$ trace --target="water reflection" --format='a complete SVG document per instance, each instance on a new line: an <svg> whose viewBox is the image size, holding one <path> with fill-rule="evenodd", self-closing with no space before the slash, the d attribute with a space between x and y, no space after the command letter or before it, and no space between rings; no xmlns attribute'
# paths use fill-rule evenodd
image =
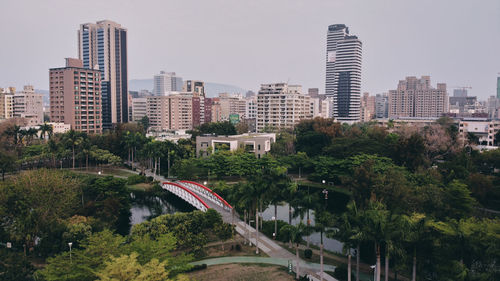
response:
<svg viewBox="0 0 500 281"><path fill-rule="evenodd" d="M328 238L324 235L323 236L324 248L327 250L341 253L342 251L343 243L337 240ZM282 221L289 222L289 208L287 204L282 205L277 205L277 219ZM272 219L274 216L274 205L270 205L263 213L263 217L265 221L273 220ZM310 243L319 247L321 240L320 233L316 232L310 235ZM298 225L301 221L306 225L307 221L305 213L303 218L297 217L291 220L292 225ZM314 211L310 210L309 216L312 226L314 226L315 220L314 215ZM293 215L293 206L292 208L292 217Z"/></svg>
<svg viewBox="0 0 500 281"><path fill-rule="evenodd" d="M177 212L190 212L196 209L184 201L166 191L159 196L153 194L149 192L143 192L137 191L130 194L132 202L130 212L130 230L133 225L138 224L164 214L173 214Z"/></svg>

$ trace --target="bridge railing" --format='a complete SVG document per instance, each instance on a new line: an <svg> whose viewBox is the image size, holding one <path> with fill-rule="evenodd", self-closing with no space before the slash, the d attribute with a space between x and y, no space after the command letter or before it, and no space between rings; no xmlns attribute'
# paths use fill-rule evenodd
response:
<svg viewBox="0 0 500 281"><path fill-rule="evenodd" d="M210 207L197 195L188 188L180 184L172 182L163 182L162 187L164 189L165 189L179 197L197 209L203 211L203 212L207 211Z"/></svg>
<svg viewBox="0 0 500 281"><path fill-rule="evenodd" d="M193 191L209 200L217 205L227 211L231 211L232 210L232 206L216 193L214 192L209 188L205 186L195 182L183 180L178 182L182 184L189 188Z"/></svg>

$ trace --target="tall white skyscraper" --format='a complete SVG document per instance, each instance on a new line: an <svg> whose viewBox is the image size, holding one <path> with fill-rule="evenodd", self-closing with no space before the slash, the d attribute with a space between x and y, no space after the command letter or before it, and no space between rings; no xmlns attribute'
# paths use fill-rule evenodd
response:
<svg viewBox="0 0 500 281"><path fill-rule="evenodd" d="M84 68L98 68L101 72L102 108L102 121L103 129L111 129L112 123L124 123L128 122L128 83L127 60L127 30L117 23L107 20L103 20L96 23L89 23L81 24L78 32L79 46L79 57L83 62ZM91 85L86 87L78 90L91 92L92 88Z"/></svg>
<svg viewBox="0 0 500 281"><path fill-rule="evenodd" d="M325 91L326 97L333 97L333 116L337 121L342 122L352 123L360 121L361 75L362 43L356 36L349 35L349 30L347 26L343 24L336 24L328 26L327 41L326 68L326 76Z"/></svg>
<svg viewBox="0 0 500 281"><path fill-rule="evenodd" d="M167 92L178 91L182 91L183 83L183 81L181 77L177 77L175 72L169 72L161 71L160 74L154 75L154 84L153 95L159 96L163 95Z"/></svg>

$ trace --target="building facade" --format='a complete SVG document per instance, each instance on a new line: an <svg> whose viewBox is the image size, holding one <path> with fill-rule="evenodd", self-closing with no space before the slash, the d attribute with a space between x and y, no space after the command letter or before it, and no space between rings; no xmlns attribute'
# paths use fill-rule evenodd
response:
<svg viewBox="0 0 500 281"><path fill-rule="evenodd" d="M101 71L92 69L84 68L82 61L78 59L66 58L66 66L61 68L52 68L49 70L50 94L50 118L51 122L69 124L73 130L84 132L91 134L97 133L101 133L103 129L102 124L102 107L101 84Z"/></svg>
<svg viewBox="0 0 500 281"><path fill-rule="evenodd" d="M27 126L34 126L39 125L43 123L43 94L35 93L33 85L28 85L23 87L23 91L15 93L13 97L12 104L12 117L25 118L27 122ZM8 99L6 101L6 105L10 106ZM5 111L8 112L8 110Z"/></svg>
<svg viewBox="0 0 500 281"><path fill-rule="evenodd" d="M127 43L127 30L119 24L108 20L103 20L96 23L89 23L81 24L78 33L79 53L79 57L83 62L83 67L91 69L99 69L101 73L102 105L102 110L103 130L111 129L113 123L128 123L128 96Z"/></svg>
<svg viewBox="0 0 500 281"><path fill-rule="evenodd" d="M145 97L138 97L136 98L132 98L130 99L131 103L131 121L135 122L139 122L144 116L147 116L147 98Z"/></svg>
<svg viewBox="0 0 500 281"><path fill-rule="evenodd" d="M379 119L388 118L389 114L388 112L389 106L388 95L387 93L383 93L381 94L376 94L375 99L375 118Z"/></svg>
<svg viewBox="0 0 500 281"><path fill-rule="evenodd" d="M266 128L278 130L288 128L293 128L300 120L312 118L310 107L310 97L302 93L302 87L297 85L289 85L286 83L276 83L274 84L262 84L260 90L257 95L257 105L256 126L257 132L262 132Z"/></svg>
<svg viewBox="0 0 500 281"><path fill-rule="evenodd" d="M349 30L347 26L343 24L335 24L328 27L327 39L326 66L326 76L325 91L326 97L333 97L333 116L337 121L342 122L352 123L360 121L361 76L362 48L362 42L355 36L349 35Z"/></svg>
<svg viewBox="0 0 500 281"><path fill-rule="evenodd" d="M0 87L0 120L8 119L13 117L14 111L14 99L15 89L14 87L10 87L6 89Z"/></svg>
<svg viewBox="0 0 500 281"><path fill-rule="evenodd" d="M177 91L182 91L183 83L182 78L177 76L175 72L169 72L161 71L160 74L154 75L154 82L153 95L157 95L158 96L163 95L168 92Z"/></svg>
<svg viewBox="0 0 500 281"><path fill-rule="evenodd" d="M389 90L389 118L409 117L428 118L440 117L444 114L448 112L448 96L445 83L438 83L436 88L432 88L430 80L430 76L423 76L419 79L413 76L400 81L396 90Z"/></svg>
<svg viewBox="0 0 500 281"><path fill-rule="evenodd" d="M370 96L369 93L364 93L362 98L361 101L361 122L368 122L374 118L376 113L375 106L375 96Z"/></svg>
<svg viewBox="0 0 500 281"><path fill-rule="evenodd" d="M148 116L151 129L155 131L182 130L188 130L193 129L193 119L199 118L199 97L193 97L192 93L178 92L171 92L167 95L161 96L151 96L147 97L146 111Z"/></svg>
<svg viewBox="0 0 500 281"><path fill-rule="evenodd" d="M210 152L215 152L221 150L225 150L234 151L238 149L242 149L249 153L253 153L258 159L270 152L271 146L276 140L276 134L272 133L268 134L247 134L227 136L196 136L196 152L198 157L203 157L208 156Z"/></svg>

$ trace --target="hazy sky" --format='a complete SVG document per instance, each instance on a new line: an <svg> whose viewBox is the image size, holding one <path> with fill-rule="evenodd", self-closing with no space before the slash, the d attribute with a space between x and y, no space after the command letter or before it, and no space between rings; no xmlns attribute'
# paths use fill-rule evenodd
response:
<svg viewBox="0 0 500 281"><path fill-rule="evenodd" d="M314 0L153 0L107 0L0 0L0 87L12 85L19 87L29 82L39 89L48 89L48 68L63 66L65 57L77 57L77 31L79 24L105 19L116 21L128 29L129 79L149 78L161 70L174 71L184 78L229 84L256 90L261 83L286 82L324 89L326 35L328 24L344 23L349 26L351 34L359 36L363 43L363 59L362 90L375 94L395 88L398 81L406 76L431 75L433 86L438 82L447 82L450 94L453 86L472 86L471 94L484 98L495 93L497 74L500 70L500 0L391 0L384 1L366 0L362 1Z"/></svg>

